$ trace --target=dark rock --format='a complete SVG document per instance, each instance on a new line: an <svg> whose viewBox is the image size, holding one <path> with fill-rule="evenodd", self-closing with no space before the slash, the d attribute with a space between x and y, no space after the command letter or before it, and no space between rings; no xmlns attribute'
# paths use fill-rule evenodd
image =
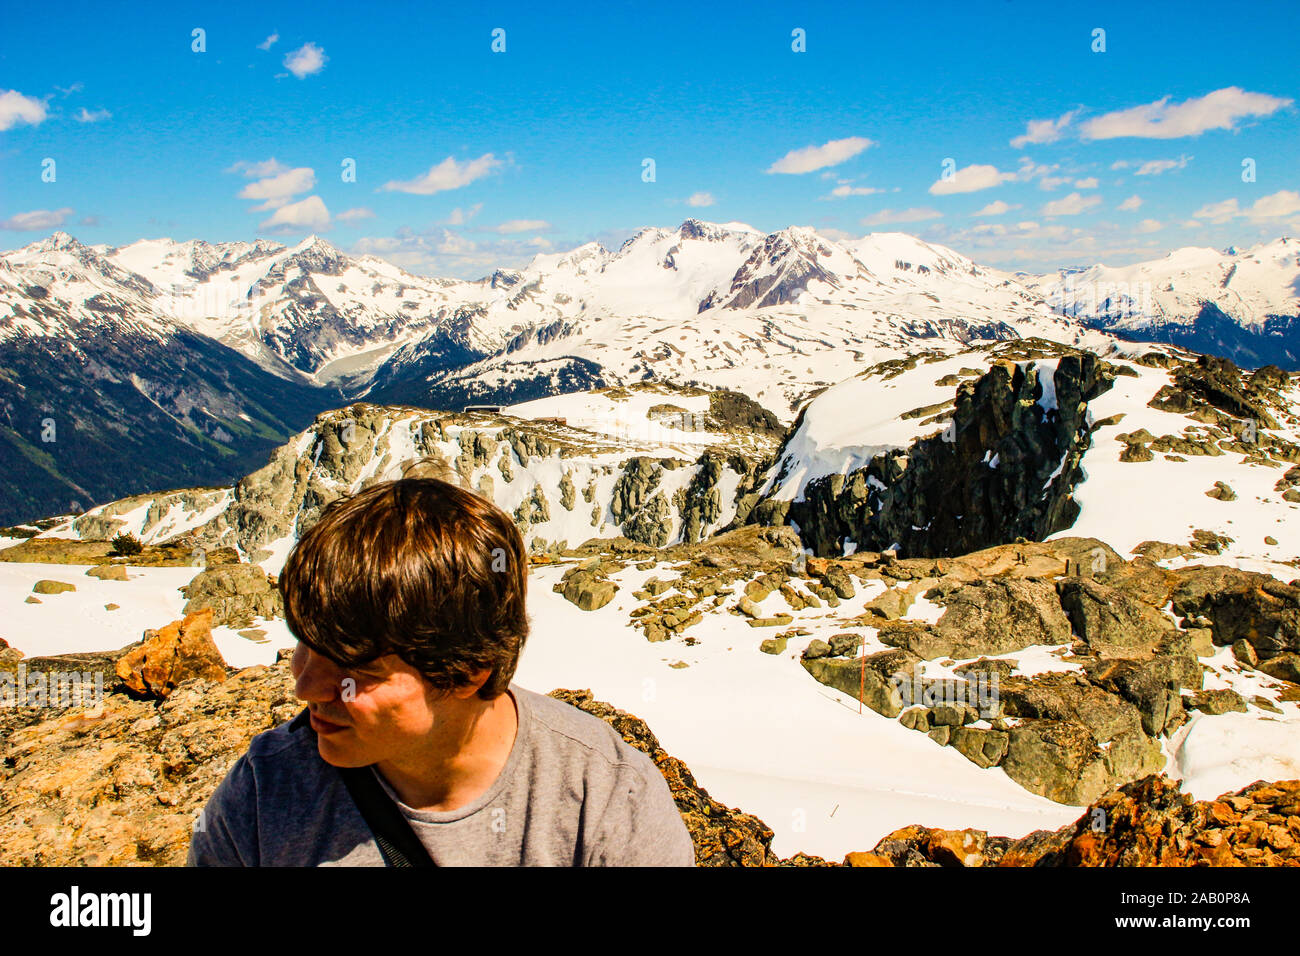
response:
<svg viewBox="0 0 1300 956"><path fill-rule="evenodd" d="M1286 651L1300 651L1300 591L1267 575L1221 566L1194 566L1170 572L1174 585L1171 599L1174 612L1184 617L1206 617L1212 622L1215 644L1230 645L1245 638L1262 660Z"/></svg>
<svg viewBox="0 0 1300 956"><path fill-rule="evenodd" d="M1089 669L1089 676L1095 683L1118 694L1135 705L1140 710L1143 730L1150 736L1158 736L1182 723L1183 713L1179 682L1172 672L1173 668L1168 657L1155 657L1148 660L1110 660L1101 662Z"/></svg>
<svg viewBox="0 0 1300 956"><path fill-rule="evenodd" d="M71 592L76 591L76 586L70 583L49 579L40 579L33 585L32 592L36 594L52 595L67 592Z"/></svg>
<svg viewBox="0 0 1300 956"><path fill-rule="evenodd" d="M1045 393L1037 368L1000 360L975 380L962 383L957 390L952 429L903 449L879 454L867 466L844 475L834 474L810 481L799 502L764 501L757 504L749 519L765 524L794 523L816 554L841 554L845 541L854 541L861 550L882 551L896 545L907 556L962 554L1016 539L1040 540L1073 524L1079 509L1070 492L1080 478L1079 461L1091 442L1087 403L1110 388L1115 370L1089 353L1074 353L1052 343L1028 342L1025 355L1059 356L1054 377L1056 407L1047 409L1037 401ZM1000 467L988 467L993 454Z"/></svg>
<svg viewBox="0 0 1300 956"><path fill-rule="evenodd" d="M1292 652L1286 652L1258 663L1258 670L1275 678L1295 684L1300 684L1300 654Z"/></svg>
<svg viewBox="0 0 1300 956"><path fill-rule="evenodd" d="M1151 647L1168 638L1176 629L1172 622L1156 607L1130 597L1125 591L1087 578L1069 578L1058 582L1057 589L1062 606L1076 632L1093 647L1131 648L1136 647Z"/></svg>
<svg viewBox="0 0 1300 956"><path fill-rule="evenodd" d="M1214 487L1205 493L1209 497L1217 499L1226 502L1236 500L1236 494L1227 484L1221 481L1216 481Z"/></svg>
<svg viewBox="0 0 1300 956"><path fill-rule="evenodd" d="M986 768L998 765L1006 755L1009 744L1009 734L1004 732L965 727L959 727L952 730L951 745L979 767Z"/></svg>
<svg viewBox="0 0 1300 956"><path fill-rule="evenodd" d="M817 658L805 656L802 661L803 666L818 681L856 699L861 700L863 704L878 713L891 718L898 716L903 711L903 700L898 688L894 683L880 675L875 667L869 666L863 661L823 657Z"/></svg>
<svg viewBox="0 0 1300 956"><path fill-rule="evenodd" d="M933 638L928 650L940 650L939 656L969 658L981 655L998 655L1021 650L1032 645L1051 645L1069 642L1071 635L1070 623L1061 608L1052 585L1034 580L992 579L967 585L948 595L944 614L932 628Z"/></svg>
<svg viewBox="0 0 1300 956"><path fill-rule="evenodd" d="M824 658L830 656L832 652L830 645L826 642L819 639L815 639L808 644L802 656L805 660Z"/></svg>
<svg viewBox="0 0 1300 956"><path fill-rule="evenodd" d="M1244 698L1236 692L1229 689L1196 691L1187 698L1186 705L1188 709L1200 711L1212 715L1219 715L1230 712L1247 712L1247 704Z"/></svg>
<svg viewBox="0 0 1300 956"><path fill-rule="evenodd" d="M599 571L580 569L564 577L562 592L564 598L583 610L590 611L601 608L611 601L618 589L614 582L608 580Z"/></svg>

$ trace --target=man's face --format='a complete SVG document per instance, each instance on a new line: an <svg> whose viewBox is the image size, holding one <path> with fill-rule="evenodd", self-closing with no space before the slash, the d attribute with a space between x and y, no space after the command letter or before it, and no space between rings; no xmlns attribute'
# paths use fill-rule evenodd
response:
<svg viewBox="0 0 1300 956"><path fill-rule="evenodd" d="M360 668L343 668L299 642L291 662L296 696L307 703L320 754L326 762L339 767L359 767L383 761L401 760L430 741L435 725L436 694L418 672L395 655L386 655Z"/></svg>

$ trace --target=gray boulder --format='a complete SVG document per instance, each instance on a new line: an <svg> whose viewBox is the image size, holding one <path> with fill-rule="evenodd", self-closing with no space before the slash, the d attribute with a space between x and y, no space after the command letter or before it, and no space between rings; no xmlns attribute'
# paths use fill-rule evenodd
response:
<svg viewBox="0 0 1300 956"><path fill-rule="evenodd" d="M187 600L183 613L187 616L204 608L211 608L213 612L212 625L242 628L251 626L255 617L270 619L284 616L283 600L273 579L258 566L247 564L230 564L211 567L202 571L180 590Z"/></svg>

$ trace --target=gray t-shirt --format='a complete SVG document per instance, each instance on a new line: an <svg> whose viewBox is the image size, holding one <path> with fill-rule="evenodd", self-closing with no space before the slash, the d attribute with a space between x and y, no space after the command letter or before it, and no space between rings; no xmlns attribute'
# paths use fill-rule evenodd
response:
<svg viewBox="0 0 1300 956"><path fill-rule="evenodd" d="M662 774L646 754L628 745L609 724L566 703L510 685L520 721L505 767L488 790L469 804L450 812L420 811L404 805L381 775L376 775L439 866L694 866L694 847ZM193 836L187 862L190 866L240 866L385 865L377 845L337 770L320 757L313 732L290 731L287 723L256 736L211 797Z"/></svg>

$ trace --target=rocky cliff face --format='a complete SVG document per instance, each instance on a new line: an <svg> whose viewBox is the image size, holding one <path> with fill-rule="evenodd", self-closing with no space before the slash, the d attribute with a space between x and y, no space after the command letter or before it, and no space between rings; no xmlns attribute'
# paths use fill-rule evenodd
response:
<svg viewBox="0 0 1300 956"><path fill-rule="evenodd" d="M960 554L1023 537L1036 541L1071 526L1079 511L1070 494L1079 479L1079 460L1089 444L1088 402L1109 388L1117 370L1090 353L1021 347L1020 354L1040 358L1016 360L1010 349L984 373L957 386L953 405L926 406L907 413L941 429L938 434L919 439L908 448L883 451L862 467L813 479L799 501L768 500L757 503L751 521L795 524L806 542L818 555L842 554L847 541L865 550L894 549L911 557Z"/></svg>
<svg viewBox="0 0 1300 956"><path fill-rule="evenodd" d="M314 523L330 500L432 466L489 498L514 516L532 549L542 551L576 545L589 538L621 536L653 546L697 540L733 520L737 488L752 481L769 460L779 426L735 395L715 402L719 414L703 413L693 425L717 439L680 444L635 430L620 438L552 419L533 420L489 413L444 413L412 408L357 404L319 416L313 426L276 451L268 464L237 482L225 508L187 534L194 547L208 550L229 545L256 562L282 559L293 542ZM670 408L674 390L664 386L646 386ZM615 397L632 393L614 389Z"/></svg>

